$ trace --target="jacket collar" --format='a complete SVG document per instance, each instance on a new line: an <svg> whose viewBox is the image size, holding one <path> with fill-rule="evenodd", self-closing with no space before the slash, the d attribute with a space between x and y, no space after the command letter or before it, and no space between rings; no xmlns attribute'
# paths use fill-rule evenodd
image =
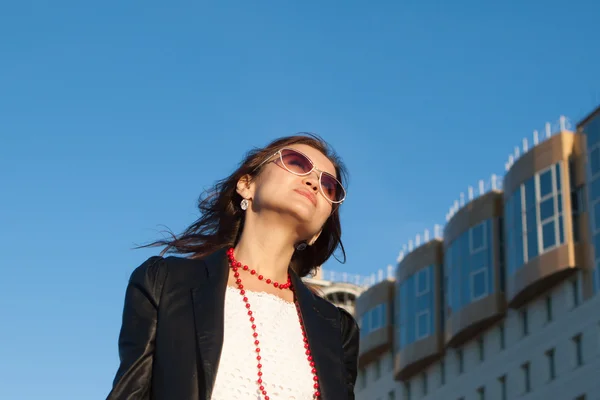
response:
<svg viewBox="0 0 600 400"><path fill-rule="evenodd" d="M346 388L343 379L343 359L340 326L340 316L334 306L319 298L308 288L297 274L290 269L290 276L295 292L319 381L322 400L332 400L339 397L339 393L345 393ZM223 345L224 301L228 275L228 261L225 250L220 250L203 259L207 277L192 292L197 343L199 356L199 366L204 370L199 372L200 385L206 399L210 399L215 380Z"/></svg>

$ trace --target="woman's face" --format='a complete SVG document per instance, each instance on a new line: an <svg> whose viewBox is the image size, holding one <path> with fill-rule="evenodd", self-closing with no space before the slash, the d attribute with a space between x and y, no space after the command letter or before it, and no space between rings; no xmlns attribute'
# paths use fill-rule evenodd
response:
<svg viewBox="0 0 600 400"><path fill-rule="evenodd" d="M259 214L265 211L270 211L290 221L290 224L294 225L300 240L310 241L317 236L331 214L333 205L325 196L332 197L331 187L326 180L320 186L319 178L321 174L318 170L325 172L337 177L334 165L323 153L310 146L302 144L294 144L285 147L300 152L311 160L316 169L305 175L296 175L287 169L294 169L300 160L296 160L293 152L283 152L283 158L288 168L282 164L280 154L276 154L267 161L258 176L249 183L247 195L240 194L251 201L251 207L247 210Z"/></svg>

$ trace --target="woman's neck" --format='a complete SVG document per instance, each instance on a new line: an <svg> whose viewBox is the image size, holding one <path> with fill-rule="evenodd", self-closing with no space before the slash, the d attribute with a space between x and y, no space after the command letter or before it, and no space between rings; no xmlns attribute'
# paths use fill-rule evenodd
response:
<svg viewBox="0 0 600 400"><path fill-rule="evenodd" d="M286 282L288 269L292 256L295 250L294 246L295 240L288 227L270 224L258 223L258 220L253 223L245 225L239 241L235 247L234 252L236 260L256 271L265 277L281 283Z"/></svg>

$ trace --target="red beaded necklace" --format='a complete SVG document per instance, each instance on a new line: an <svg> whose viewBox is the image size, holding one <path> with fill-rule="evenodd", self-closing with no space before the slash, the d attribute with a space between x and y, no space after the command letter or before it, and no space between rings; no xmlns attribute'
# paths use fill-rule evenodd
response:
<svg viewBox="0 0 600 400"><path fill-rule="evenodd" d="M267 394L262 377L261 350L259 346L258 334L256 330L255 319L248 299L245 295L246 293L240 277L239 268L248 271L249 269L247 265L243 265L234 258L234 248L229 248L227 254L230 266L233 270L237 285L246 307L248 311L248 314L253 332L254 344L256 348L257 371L257 383L262 394L264 400L269 400L270 398ZM315 390L313 397L314 400L318 400L321 396L317 373L306 334L301 315L299 304L294 295L294 301L300 324L304 344L305 352L308 361L310 365L314 383L313 386ZM289 289L295 293L288 273L287 282L283 284L267 279L264 281L268 284L273 284L274 287L281 289ZM256 275L256 270L250 270L250 275ZM263 275L258 275L258 279L262 281L264 279Z"/></svg>

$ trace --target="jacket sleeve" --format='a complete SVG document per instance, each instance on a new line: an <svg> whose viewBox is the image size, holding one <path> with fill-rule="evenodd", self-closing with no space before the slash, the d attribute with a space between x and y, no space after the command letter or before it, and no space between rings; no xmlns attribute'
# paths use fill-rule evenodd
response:
<svg viewBox="0 0 600 400"><path fill-rule="evenodd" d="M149 400L151 395L151 379L157 319L158 306L163 284L166 277L166 269L163 265L165 260L161 257L151 257L132 272L126 291L122 322L118 343L120 364L114 380L112 389L106 400Z"/></svg>
<svg viewBox="0 0 600 400"><path fill-rule="evenodd" d="M343 349L344 353L345 375L348 393L348 400L355 400L354 388L357 377L358 365L359 341L359 328L354 318L347 311L340 307L339 307L341 314L341 326Z"/></svg>

